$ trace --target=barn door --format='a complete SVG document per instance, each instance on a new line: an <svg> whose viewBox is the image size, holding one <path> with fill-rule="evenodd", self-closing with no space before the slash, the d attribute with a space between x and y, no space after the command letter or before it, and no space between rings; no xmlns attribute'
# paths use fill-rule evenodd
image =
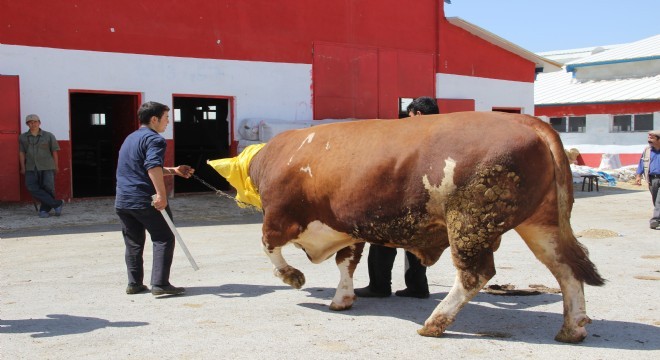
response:
<svg viewBox="0 0 660 360"><path fill-rule="evenodd" d="M5 171L0 171L0 201L20 201L20 178L18 152L18 137L20 133L20 114L19 91L19 76L8 76L0 75L0 159Z"/></svg>
<svg viewBox="0 0 660 360"><path fill-rule="evenodd" d="M378 117L378 52L376 48L362 47L343 44L332 44L316 43L314 47L313 68L314 119L338 118L340 119L349 118L365 119Z"/></svg>
<svg viewBox="0 0 660 360"><path fill-rule="evenodd" d="M317 43L314 44L313 68L314 119L333 118L355 118L359 119L378 118L387 118L394 119L399 117L398 100L404 97L435 96L435 78L434 55L430 53L424 53L395 49L388 49L342 44Z"/></svg>

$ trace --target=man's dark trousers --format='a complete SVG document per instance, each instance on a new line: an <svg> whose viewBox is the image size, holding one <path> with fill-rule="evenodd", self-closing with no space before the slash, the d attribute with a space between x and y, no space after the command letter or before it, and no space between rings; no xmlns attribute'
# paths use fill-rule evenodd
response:
<svg viewBox="0 0 660 360"><path fill-rule="evenodd" d="M149 232L153 245L153 259L151 285L165 286L170 285L169 279L175 244L175 237L161 213L153 207L144 209L115 209L122 224L122 232L126 246L125 257L128 273L128 283L143 284L144 274L143 257L146 235L145 230ZM169 205L165 211L172 217Z"/></svg>
<svg viewBox="0 0 660 360"><path fill-rule="evenodd" d="M372 291L380 293L391 293L391 275L393 266L398 249L379 245L371 244L369 249L368 262L369 277L370 279L369 287ZM408 263L408 268L406 269L404 277L407 288L413 292L428 293L428 288L426 274L426 267L422 265L419 259L411 253L406 251L405 253Z"/></svg>

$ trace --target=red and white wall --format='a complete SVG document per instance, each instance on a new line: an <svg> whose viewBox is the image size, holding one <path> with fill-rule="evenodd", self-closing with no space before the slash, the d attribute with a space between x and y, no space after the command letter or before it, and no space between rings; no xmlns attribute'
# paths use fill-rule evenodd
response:
<svg viewBox="0 0 660 360"><path fill-rule="evenodd" d="M398 99L428 95L437 97L442 111L512 109L532 114L535 63L445 21L442 0L422 0L405 4L405 13L397 0L366 0L358 2L322 2L299 0L268 2L227 1L221 2L197 0L164 4L157 0L131 1L92 1L0 0L0 75L19 76L20 131L27 131L23 118L32 112L41 115L43 128L54 133L64 150L60 152L61 168L71 164L70 142L71 136L69 96L71 91L110 92L139 94L141 101L158 101L172 107L173 93L230 98L233 107L230 112L231 138L237 138L236 124L244 119L253 118L308 122L314 119L337 118L397 118ZM57 177L58 193L71 194L70 172L63 171ZM162 135L174 143L171 127Z"/></svg>
<svg viewBox="0 0 660 360"><path fill-rule="evenodd" d="M648 102L633 102L621 103L548 106L537 106L535 115L545 121L552 117L575 116L585 116L587 125L584 133L560 133L565 149L576 148L580 153L579 163L585 165L596 168L600 165L604 154L610 154L618 156L622 166L638 164L642 152L647 145L647 132L611 132L612 115L652 113L654 118L654 124L660 124L660 102L656 101ZM659 127L654 125L654 129Z"/></svg>

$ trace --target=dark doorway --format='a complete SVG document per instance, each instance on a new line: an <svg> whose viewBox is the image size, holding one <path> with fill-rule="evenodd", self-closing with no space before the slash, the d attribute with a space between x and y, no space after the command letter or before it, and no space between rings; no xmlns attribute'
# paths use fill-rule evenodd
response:
<svg viewBox="0 0 660 360"><path fill-rule="evenodd" d="M173 111L175 150L174 148L175 165L185 164L194 167L196 175L214 187L221 190L230 190L230 184L205 162L209 160L230 157L230 99L226 98L198 97L178 95L173 98L174 107ZM212 190L198 181L175 177L175 189L177 193L188 192L207 192Z"/></svg>
<svg viewBox="0 0 660 360"><path fill-rule="evenodd" d="M493 106L492 111L500 112L513 113L520 114L521 112L521 108L516 108L498 107L494 107Z"/></svg>
<svg viewBox="0 0 660 360"><path fill-rule="evenodd" d="M116 166L119 149L125 137L138 127L137 112L139 98L137 94L122 94L70 92L71 122L72 170L73 198L88 197L115 196L115 176Z"/></svg>

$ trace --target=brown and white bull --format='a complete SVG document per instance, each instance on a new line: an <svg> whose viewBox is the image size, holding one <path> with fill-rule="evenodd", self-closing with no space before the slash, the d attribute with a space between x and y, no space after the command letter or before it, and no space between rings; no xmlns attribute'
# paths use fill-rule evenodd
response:
<svg viewBox="0 0 660 360"><path fill-rule="evenodd" d="M604 281L589 258L586 250L576 239L569 224L573 201L571 172L560 138L548 124L528 115L481 112L464 112L445 115L430 115L401 120L369 120L329 124L285 132L275 137L255 155L250 164L249 175L260 195L264 214L262 245L273 264L276 276L295 288L301 288L305 281L303 273L288 264L282 256L281 248L290 242L302 248L312 262L319 263L334 255L340 272L340 281L330 307L334 310L350 309L355 299L352 277L366 242L405 249L417 255L425 266L433 265L449 247L457 274L452 288L417 333L426 336L440 336L453 321L459 311L496 273L493 254L498 248L502 234L514 228L535 255L555 276L563 293L564 323L555 339L564 342L580 342L586 335L585 325L591 322L585 311L583 284L602 285Z"/></svg>

